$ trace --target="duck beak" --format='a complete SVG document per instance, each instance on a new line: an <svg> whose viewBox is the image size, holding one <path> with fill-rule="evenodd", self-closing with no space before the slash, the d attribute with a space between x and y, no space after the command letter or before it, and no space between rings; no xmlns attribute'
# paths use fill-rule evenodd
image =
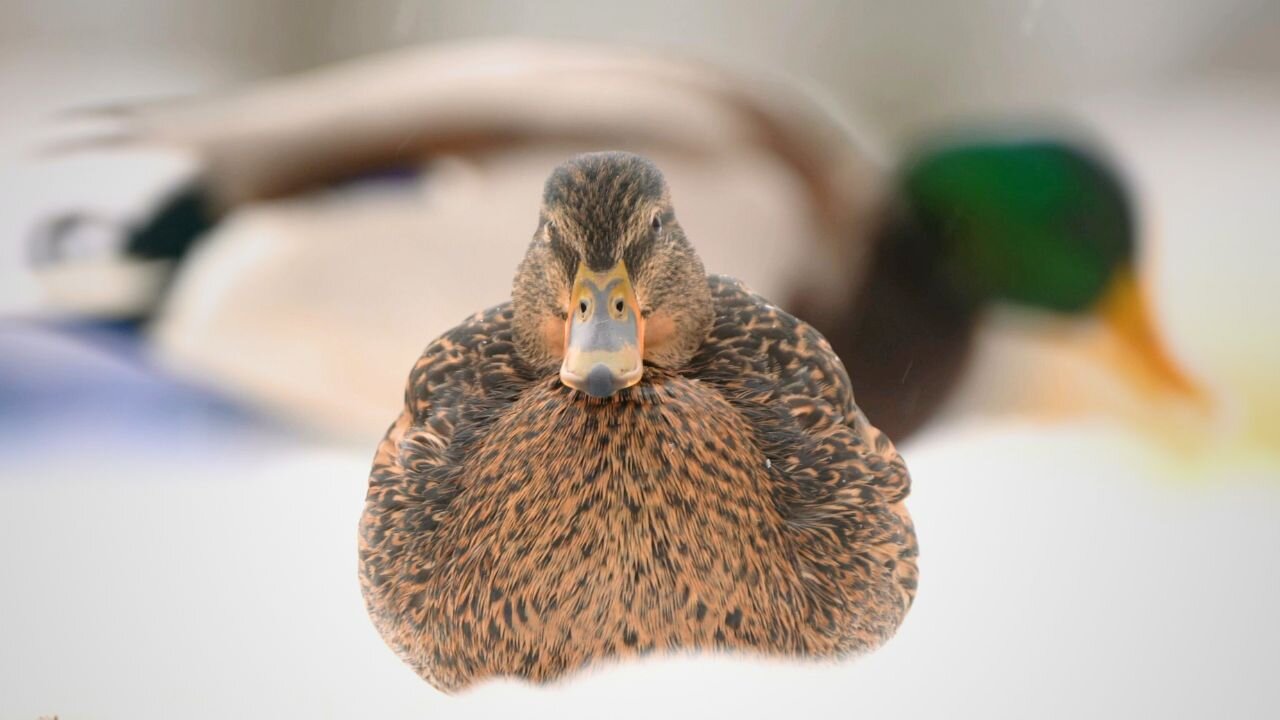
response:
<svg viewBox="0 0 1280 720"><path fill-rule="evenodd" d="M620 390L638 383L643 375L643 319L624 263L620 262L606 272L592 272L584 263L579 266L570 296L569 316L566 322L564 357L560 372L563 384L598 398L607 397Z"/></svg>
<svg viewBox="0 0 1280 720"><path fill-rule="evenodd" d="M1127 267L1120 269L1111 283L1111 287L1098 306L1098 314L1120 342L1123 357L1117 359L1117 363L1124 366L1125 373L1148 391L1158 395L1171 395L1199 402L1205 399L1200 388L1182 370L1161 341L1152 313L1133 270Z"/></svg>

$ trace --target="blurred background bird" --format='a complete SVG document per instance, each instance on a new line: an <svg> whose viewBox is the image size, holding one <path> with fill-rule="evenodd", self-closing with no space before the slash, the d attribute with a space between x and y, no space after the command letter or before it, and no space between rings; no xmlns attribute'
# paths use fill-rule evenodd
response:
<svg viewBox="0 0 1280 720"><path fill-rule="evenodd" d="M63 0L0 9L0 445L0 571L39 590L0 598L0 716L254 716L308 714L481 717L512 708L555 717L807 712L906 716L1261 715L1279 703L1266 659L1279 638L1280 573L1273 572L1280 517L1280 319L1274 279L1280 216L1269 188L1280 160L1277 8L1250 0L1165 6L993 2L929 8L815 1L792 6L720 1L674 6L418 2L395 0L189 4L134 0L108 7ZM680 219L710 271L731 273L823 330L849 367L860 406L897 441L911 470L923 581L911 616L886 650L848 665L793 667L692 659L607 671L549 691L497 684L449 701L430 694L388 654L367 621L349 559L370 453L401 400L407 369L434 335L509 294L511 278L475 269L516 264L546 171L576 151L625 148L653 157L680 198Z"/></svg>
<svg viewBox="0 0 1280 720"><path fill-rule="evenodd" d="M493 265L514 268L547 170L577 152L619 147L655 158L677 191L703 189L682 213L684 224L697 229L710 266L752 277L759 291L779 290L788 276L826 265L794 246L840 251L872 212L875 173L840 121L809 95L775 78L746 76L715 65L638 50L578 44L492 41L406 51L266 84L228 97L107 109L109 133L74 141L72 148L103 142L178 149L198 158L197 173L135 224L114 250L85 262L64 249L101 224L77 214L55 218L38 240L47 285L70 306L95 311L77 271L92 263L123 279L119 302L98 303L97 312L154 321L148 331L171 366L222 385L282 415L364 441L389 410L387 388L395 386L424 343L473 311L502 301L512 278L459 273L475 257L492 258ZM136 291L135 277L145 277L152 294Z"/></svg>
<svg viewBox="0 0 1280 720"><path fill-rule="evenodd" d="M74 150L101 143L179 148L198 157L199 170L129 229L109 263L130 267L118 302L84 310L156 322L153 335L172 366L222 384L277 412L353 436L376 426L407 356L454 318L503 298L505 277L460 280L455 273L467 254L513 255L536 175L566 153L617 147L656 155L694 199L687 214L718 269L742 274L828 335L849 368L861 404L894 437L905 438L938 413L965 378L975 334L989 306L1000 303L1108 324L1111 338L1072 343L1145 401L1204 399L1160 339L1144 285L1133 201L1117 171L1087 140L1028 128L981 128L924 143L901 163L879 161L827 102L778 78L643 50L563 43L493 42L399 53L260 86L222 99L101 108L93 113L114 123L108 133L69 144ZM1025 413L1107 405L1102 389L1059 376L1061 390L1014 383L965 411L999 408ZM79 260L61 250L93 221L71 213L48 224L38 246L48 284L72 307L82 300L84 283L62 280ZM450 246L460 233L469 238L462 256Z"/></svg>

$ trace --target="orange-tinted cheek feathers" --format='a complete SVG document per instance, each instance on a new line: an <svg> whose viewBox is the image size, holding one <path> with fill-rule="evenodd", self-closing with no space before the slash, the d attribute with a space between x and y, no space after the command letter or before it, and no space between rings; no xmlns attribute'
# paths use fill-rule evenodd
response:
<svg viewBox="0 0 1280 720"><path fill-rule="evenodd" d="M539 327L539 336L544 347L550 357L559 360L563 358L567 333L567 326L565 321L553 316L546 316L542 321Z"/></svg>
<svg viewBox="0 0 1280 720"><path fill-rule="evenodd" d="M670 314L663 312L654 312L645 320L643 340L644 344L644 353L643 357L646 362L653 362L659 360L666 352L670 350L676 335L676 328L674 319Z"/></svg>

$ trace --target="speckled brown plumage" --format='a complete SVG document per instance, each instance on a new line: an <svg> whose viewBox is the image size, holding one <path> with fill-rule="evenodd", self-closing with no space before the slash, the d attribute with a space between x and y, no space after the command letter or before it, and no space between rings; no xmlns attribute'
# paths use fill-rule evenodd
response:
<svg viewBox="0 0 1280 720"><path fill-rule="evenodd" d="M551 681L592 661L658 651L728 649L807 657L836 656L873 647L893 633L911 604L916 584L916 542L903 502L909 490L909 474L890 442L856 408L844 369L819 333L727 277L706 278L713 320L697 351L678 368L647 367L642 382L601 400L567 388L547 366L526 362L515 339L516 314L510 302L476 315L431 344L410 374L404 409L377 451L360 532L360 576L371 615L386 640L423 678L448 691L497 674Z"/></svg>

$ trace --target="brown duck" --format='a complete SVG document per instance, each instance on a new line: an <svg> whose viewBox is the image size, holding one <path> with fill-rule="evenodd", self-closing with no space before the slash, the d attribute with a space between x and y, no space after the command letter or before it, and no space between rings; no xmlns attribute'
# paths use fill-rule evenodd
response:
<svg viewBox="0 0 1280 720"><path fill-rule="evenodd" d="M377 450L360 527L360 579L370 614L388 644L428 682L450 691L494 675L551 681L595 661L661 651L726 649L796 657L835 657L875 647L893 634L910 606L916 587L916 540L906 507L909 473L891 443L858 411L843 365L820 334L730 278L707 275L676 220L664 180L652 163L633 154L603 153L579 156L555 170L546 184L537 231L515 278L511 301L473 316L431 344L409 374L405 407Z"/></svg>

